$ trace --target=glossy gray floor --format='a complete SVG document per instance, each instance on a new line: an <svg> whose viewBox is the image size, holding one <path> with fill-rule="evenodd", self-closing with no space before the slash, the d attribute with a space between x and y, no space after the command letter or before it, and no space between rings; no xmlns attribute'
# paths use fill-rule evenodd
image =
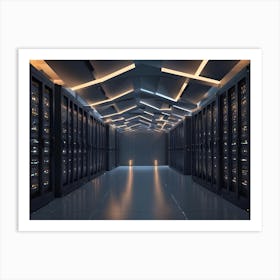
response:
<svg viewBox="0 0 280 280"><path fill-rule="evenodd" d="M116 219L143 219L147 220L154 219L172 219L179 220L183 219L202 220L210 220L249 219L249 215L244 211L224 199L201 186L193 182L190 176L184 176L167 166L149 167L133 166L135 167L119 167L104 174L64 197L56 199L44 207L35 212L31 215L31 219L55 220Z"/></svg>

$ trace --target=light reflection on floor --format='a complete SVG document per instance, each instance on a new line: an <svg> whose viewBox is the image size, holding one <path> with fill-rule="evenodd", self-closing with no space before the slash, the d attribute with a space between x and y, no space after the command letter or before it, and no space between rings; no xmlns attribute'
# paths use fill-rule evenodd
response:
<svg viewBox="0 0 280 280"><path fill-rule="evenodd" d="M185 176L166 166L131 166L129 167L119 167L104 174L64 197L56 199L44 207L35 212L31 216L32 219L55 220L116 219L150 220L153 219L174 219L178 220L185 219L203 220L230 219L250 219L247 213L215 194L197 184L192 181L191 176Z"/></svg>

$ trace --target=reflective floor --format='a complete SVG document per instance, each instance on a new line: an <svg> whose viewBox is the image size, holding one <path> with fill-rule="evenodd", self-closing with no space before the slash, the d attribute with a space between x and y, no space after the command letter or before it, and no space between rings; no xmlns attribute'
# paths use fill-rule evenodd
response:
<svg viewBox="0 0 280 280"><path fill-rule="evenodd" d="M135 166L133 167L119 167L100 176L73 192L62 198L57 198L49 204L35 212L31 214L31 219L54 220L83 220L92 219L96 220L105 219L122 219L139 220L162 219L167 220L171 219L178 220L184 219L201 220L210 220L249 219L249 215L244 211L224 199L192 181L191 176L184 176L167 166L149 167Z"/></svg>

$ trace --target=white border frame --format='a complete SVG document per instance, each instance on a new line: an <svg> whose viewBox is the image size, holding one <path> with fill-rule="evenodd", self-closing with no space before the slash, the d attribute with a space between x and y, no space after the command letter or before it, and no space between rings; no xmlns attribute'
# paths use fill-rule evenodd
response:
<svg viewBox="0 0 280 280"><path fill-rule="evenodd" d="M18 94L19 102L18 125L18 133L19 137L18 144L19 157L18 166L19 173L18 180L18 230L21 231L261 231L262 229L262 54L260 49L19 49L18 52ZM186 220L180 221L170 220L166 221L158 220L149 221L145 220L138 221L114 220L104 220L100 221L92 220L88 221L82 220L30 220L29 217L29 79L30 75L29 66L29 60L36 60L54 59L109 60L122 60L149 59L156 60L163 59L168 60L211 59L244 59L251 61L251 81L250 86L251 100L251 220L212 220L208 221L204 220Z"/></svg>

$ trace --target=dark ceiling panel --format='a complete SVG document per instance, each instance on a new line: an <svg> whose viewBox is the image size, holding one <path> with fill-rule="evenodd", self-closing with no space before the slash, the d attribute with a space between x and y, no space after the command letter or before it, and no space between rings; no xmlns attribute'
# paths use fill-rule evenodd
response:
<svg viewBox="0 0 280 280"><path fill-rule="evenodd" d="M93 87L89 87L81 89L76 91L78 95L79 95L85 100L89 103L94 103L99 101L106 100L107 99L105 95L104 96L104 92L100 86L91 86Z"/></svg>
<svg viewBox="0 0 280 280"><path fill-rule="evenodd" d="M201 84L196 82L189 82L189 83L181 98L184 99L191 101L193 103L198 103L200 100L204 95L211 87L206 85Z"/></svg>
<svg viewBox="0 0 280 280"><path fill-rule="evenodd" d="M142 63L142 65L151 66L157 68L161 68L162 66L162 60L134 60L134 61L136 65L136 67L139 67Z"/></svg>
<svg viewBox="0 0 280 280"><path fill-rule="evenodd" d="M160 80L157 92L171 98L175 99L177 96L185 80L185 79L178 76L172 75L174 76L165 77L161 77Z"/></svg>
<svg viewBox="0 0 280 280"><path fill-rule="evenodd" d="M45 61L57 74L64 82L66 87L71 87L84 83L88 82L94 79L92 73L92 68L89 62L84 60L45 60Z"/></svg>
<svg viewBox="0 0 280 280"><path fill-rule="evenodd" d="M206 65L202 71L200 75L206 77L217 80L221 80L239 61L240 60L210 60Z"/></svg>
<svg viewBox="0 0 280 280"><path fill-rule="evenodd" d="M158 87L160 76L141 76L140 79L140 87L145 90L147 90L152 92L156 92Z"/></svg>
<svg viewBox="0 0 280 280"><path fill-rule="evenodd" d="M110 74L133 63L133 61L125 60L90 60L90 62L92 66L94 69L94 75L96 79L103 77L106 75ZM129 70L132 71L134 70Z"/></svg>
<svg viewBox="0 0 280 280"><path fill-rule="evenodd" d="M112 98L119 94L121 94L129 90L133 90L134 88L133 79L126 77L127 78L112 79L102 83L102 86L106 93L107 97Z"/></svg>
<svg viewBox="0 0 280 280"><path fill-rule="evenodd" d="M116 104L120 111L124 110L137 104L135 104L135 99L131 99L129 100L124 101L116 102Z"/></svg>
<svg viewBox="0 0 280 280"><path fill-rule="evenodd" d="M170 68L170 69L187 73L192 74L194 74L198 68L202 61L203 60L164 60L162 65L163 65L162 67L166 68Z"/></svg>
<svg viewBox="0 0 280 280"><path fill-rule="evenodd" d="M109 106L111 107L99 107L101 108L97 111L103 116L113 114L117 112L113 106Z"/></svg>

